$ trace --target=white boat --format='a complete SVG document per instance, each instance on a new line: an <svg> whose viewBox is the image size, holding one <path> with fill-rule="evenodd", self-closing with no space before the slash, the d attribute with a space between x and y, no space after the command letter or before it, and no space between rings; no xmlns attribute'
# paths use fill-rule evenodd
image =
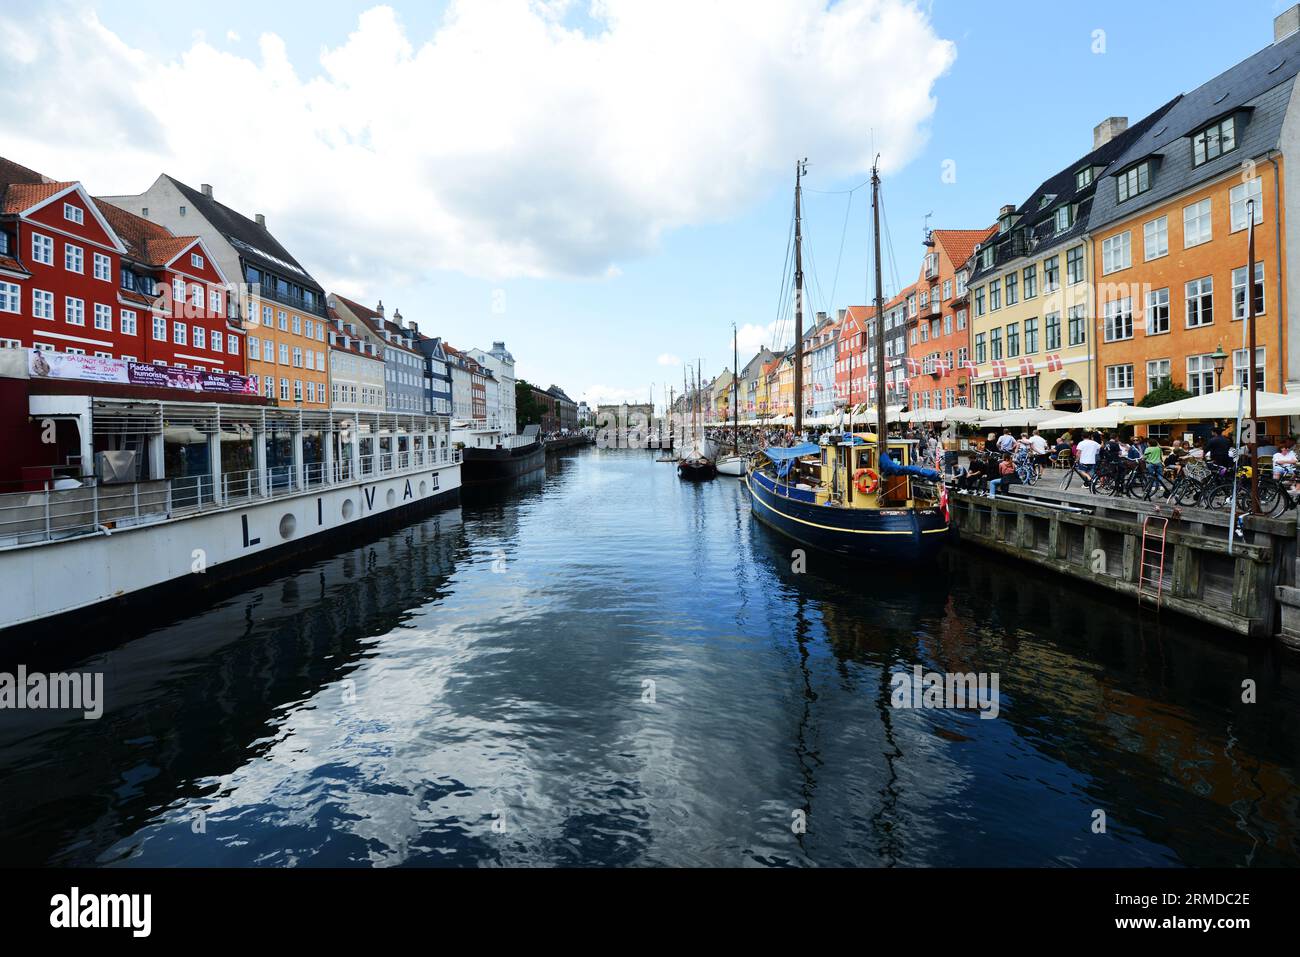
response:
<svg viewBox="0 0 1300 957"><path fill-rule="evenodd" d="M716 463L716 469L719 474L736 477L743 477L746 470L746 456L729 454L718 459Z"/></svg>

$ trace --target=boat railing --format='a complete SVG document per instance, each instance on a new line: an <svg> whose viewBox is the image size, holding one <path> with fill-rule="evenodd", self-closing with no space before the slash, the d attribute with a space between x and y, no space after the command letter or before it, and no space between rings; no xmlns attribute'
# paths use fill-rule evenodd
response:
<svg viewBox="0 0 1300 957"><path fill-rule="evenodd" d="M324 462L303 463L300 476L295 465L278 465L261 472L257 469L222 472L218 484L209 473L137 482L102 484L90 479L78 488L56 489L52 480L29 490L0 493L0 548L57 540L167 520L223 506L288 495L307 489L352 481L355 475L396 474L433 465L460 464L462 453L448 446L362 456L355 461L348 458L336 459L330 471ZM389 467L377 472L385 462Z"/></svg>
<svg viewBox="0 0 1300 957"><path fill-rule="evenodd" d="M105 529L166 519L170 506L170 484L164 480L101 486L97 484L70 489L53 489L48 484L42 489L0 494L0 547L33 543L75 536Z"/></svg>

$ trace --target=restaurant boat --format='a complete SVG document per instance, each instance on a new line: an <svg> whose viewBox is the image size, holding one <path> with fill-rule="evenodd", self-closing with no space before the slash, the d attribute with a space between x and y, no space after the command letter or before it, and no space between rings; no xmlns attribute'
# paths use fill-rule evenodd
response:
<svg viewBox="0 0 1300 957"><path fill-rule="evenodd" d="M948 536L950 517L942 474L920 462L918 442L888 436L884 390L885 376L883 322L874 321L877 432L857 434L841 432L827 436L820 444L805 442L790 448L768 447L745 477L754 517L796 542L852 558L918 565L932 559ZM795 219L795 435L802 434L801 396L802 340L801 181L805 160L796 164ZM879 177L874 167L871 178L876 282L876 317L883 315L883 296L880 270Z"/></svg>

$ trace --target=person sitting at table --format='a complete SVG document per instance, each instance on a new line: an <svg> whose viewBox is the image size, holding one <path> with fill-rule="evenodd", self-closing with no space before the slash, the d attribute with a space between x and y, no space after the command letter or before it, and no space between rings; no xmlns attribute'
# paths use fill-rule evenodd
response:
<svg viewBox="0 0 1300 957"><path fill-rule="evenodd" d="M1272 461L1272 470L1275 478L1294 477L1296 473L1298 461L1293 441L1288 437L1280 440L1278 451L1274 453Z"/></svg>

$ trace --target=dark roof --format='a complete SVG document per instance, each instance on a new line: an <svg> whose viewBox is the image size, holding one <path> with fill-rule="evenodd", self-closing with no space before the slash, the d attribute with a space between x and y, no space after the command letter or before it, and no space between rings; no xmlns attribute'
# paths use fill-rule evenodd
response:
<svg viewBox="0 0 1300 957"><path fill-rule="evenodd" d="M407 338L414 340L419 337L410 330L406 329L387 319L378 311L364 306L338 294L331 294L326 302L331 300L343 303L352 313L390 346L406 352L419 352L416 348L406 346L404 342L388 341L384 333L389 333L403 340Z"/></svg>
<svg viewBox="0 0 1300 957"><path fill-rule="evenodd" d="M1099 188L1088 226L1093 230L1177 195L1240 166L1243 161L1277 148L1296 75L1300 70L1300 32L1266 47L1179 99L1155 127L1131 143L1106 172L1106 184ZM1237 128L1237 148L1199 166L1193 166L1192 136L1210 123L1243 109L1250 114ZM1140 161L1158 155L1159 165L1152 171L1151 189L1119 205L1114 175Z"/></svg>
<svg viewBox="0 0 1300 957"><path fill-rule="evenodd" d="M192 208L203 215L231 244L240 256L259 268L266 268L324 296L324 290L307 271L275 238L264 226L181 182L168 174L164 174L185 198Z"/></svg>
<svg viewBox="0 0 1300 957"><path fill-rule="evenodd" d="M1090 215L1098 182L1103 175L1101 171L1110 166L1164 117L1180 100L1175 98L1114 137L1109 142L1081 157L1040 184L1016 210L1016 219L1011 228L993 239L997 249L993 267L985 270L976 265L970 281L998 272L1005 263L1066 243L1082 235L1090 226ZM1078 204L1074 222L1069 228L1058 233L1053 224L1057 210L1064 206ZM1092 183L1082 188L1077 187L1076 174L1087 167L1097 172Z"/></svg>
<svg viewBox="0 0 1300 957"><path fill-rule="evenodd" d="M27 184L32 185L56 182L53 179L0 156L0 193L6 187L13 184Z"/></svg>
<svg viewBox="0 0 1300 957"><path fill-rule="evenodd" d="M570 397L559 387L555 385L552 385L545 391L556 398L576 405Z"/></svg>

